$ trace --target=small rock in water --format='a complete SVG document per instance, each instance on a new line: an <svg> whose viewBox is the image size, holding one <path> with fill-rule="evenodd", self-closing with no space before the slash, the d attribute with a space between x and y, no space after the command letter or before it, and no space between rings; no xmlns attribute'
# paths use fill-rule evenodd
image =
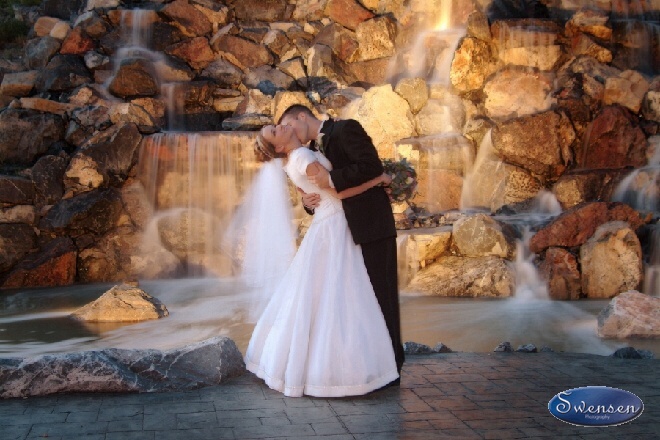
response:
<svg viewBox="0 0 660 440"><path fill-rule="evenodd" d="M616 350L610 357L625 359L653 359L654 357L653 353L647 350L638 350L633 347L624 347Z"/></svg>
<svg viewBox="0 0 660 440"><path fill-rule="evenodd" d="M541 347L540 352L554 352L554 350L550 347L546 345L545 345Z"/></svg>
<svg viewBox="0 0 660 440"><path fill-rule="evenodd" d="M139 288L125 284L114 286L114 287L105 293L99 298L93 302L78 309L71 314L71 317L82 321L95 322L134 322L161 318L170 315L165 305Z"/></svg>
<svg viewBox="0 0 660 440"><path fill-rule="evenodd" d="M412 355L417 354L429 354L435 352L427 345L421 344L414 342L409 341L404 343L404 353Z"/></svg>
<svg viewBox="0 0 660 440"><path fill-rule="evenodd" d="M532 344L525 344L527 345L522 345L517 348L516 350L517 352L530 353L535 353L538 351L536 346Z"/></svg>
<svg viewBox="0 0 660 440"><path fill-rule="evenodd" d="M433 349L434 352L439 353L450 353L454 351L444 344L440 342L436 344L436 345Z"/></svg>
<svg viewBox="0 0 660 440"><path fill-rule="evenodd" d="M512 346L511 346L510 342L506 341L499 344L494 350L494 352L513 352Z"/></svg>

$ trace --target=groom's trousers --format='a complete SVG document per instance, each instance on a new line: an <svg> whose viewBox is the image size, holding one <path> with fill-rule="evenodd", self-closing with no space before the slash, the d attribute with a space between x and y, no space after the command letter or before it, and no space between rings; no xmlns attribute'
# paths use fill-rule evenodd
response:
<svg viewBox="0 0 660 440"><path fill-rule="evenodd" d="M397 368L400 373L405 357L401 337L397 269L397 250L396 237L384 239L361 244L362 252L366 268L372 285L383 314L392 341Z"/></svg>

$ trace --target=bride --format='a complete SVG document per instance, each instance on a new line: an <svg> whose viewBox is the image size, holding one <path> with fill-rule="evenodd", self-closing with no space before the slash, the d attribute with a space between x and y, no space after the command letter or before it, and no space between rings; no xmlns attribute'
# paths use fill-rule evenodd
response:
<svg viewBox="0 0 660 440"><path fill-rule="evenodd" d="M354 196L376 185L389 182L389 176L383 175L364 184L338 193L331 189L321 189L310 182L307 177L316 174L321 166L330 169L331 165L323 155L303 147L290 126L270 125L263 128L257 137L255 150L259 159L265 162L281 159L285 160L284 170L295 185L307 193L317 192L321 197L320 205L316 208L312 223L287 269L283 273L257 323L247 349L245 358L247 369L263 379L268 386L288 396L340 397L365 394L386 385L399 377L389 334L366 270L360 248L352 241L340 199ZM276 236L279 231L273 230L269 233Z"/></svg>

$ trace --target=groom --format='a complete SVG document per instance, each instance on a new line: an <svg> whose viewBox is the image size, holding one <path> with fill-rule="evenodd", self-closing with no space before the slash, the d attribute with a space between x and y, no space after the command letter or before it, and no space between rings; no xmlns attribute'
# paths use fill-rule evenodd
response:
<svg viewBox="0 0 660 440"><path fill-rule="evenodd" d="M400 317L398 291L396 232L394 219L388 195L382 187L378 186L354 197L342 200L345 214L354 242L361 245L364 262L391 337L398 371L400 372L404 359L404 355L400 331ZM360 124L356 120L321 121L314 116L310 109L303 105L295 104L284 111L278 124L292 126L303 145L311 140L310 148L320 150L331 162L333 169L329 173L324 169L311 179L321 188L333 187L339 192L347 188L359 185L382 174L383 166L371 139ZM303 204L307 212L313 214L314 207L318 206L319 194L303 194Z"/></svg>

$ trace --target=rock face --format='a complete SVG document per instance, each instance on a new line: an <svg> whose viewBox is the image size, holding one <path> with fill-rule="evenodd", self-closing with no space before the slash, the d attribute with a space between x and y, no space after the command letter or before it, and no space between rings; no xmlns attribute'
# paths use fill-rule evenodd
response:
<svg viewBox="0 0 660 440"><path fill-rule="evenodd" d="M660 338L660 298L652 297L636 291L632 290L622 293L613 299L598 315L598 335L605 338Z"/></svg>
<svg viewBox="0 0 660 440"><path fill-rule="evenodd" d="M241 354L233 341L226 337L215 337L204 341L168 351L111 349L25 359L0 359L0 398L10 398L35 396L66 392L147 392L173 390L188 390L221 383L244 373L245 367Z"/></svg>
<svg viewBox="0 0 660 440"><path fill-rule="evenodd" d="M608 222L598 227L594 234L580 249L580 257L582 269L582 291L589 298L611 298L622 292L633 289L637 289L640 285L643 277L642 252L641 246L637 236L626 222Z"/></svg>
<svg viewBox="0 0 660 440"><path fill-rule="evenodd" d="M82 307L71 314L71 317L82 321L97 322L126 322L141 321L153 319L158 319L169 315L167 308L157 299L151 296L139 288L122 284L114 287L105 293L95 301Z"/></svg>
<svg viewBox="0 0 660 440"><path fill-rule="evenodd" d="M501 223L489 216L482 214L478 214L473 216L460 219L454 223L453 230L453 240L461 255L471 257L477 257L494 256L511 259L514 255L516 245L515 242L516 237L514 231L505 224Z"/></svg>

